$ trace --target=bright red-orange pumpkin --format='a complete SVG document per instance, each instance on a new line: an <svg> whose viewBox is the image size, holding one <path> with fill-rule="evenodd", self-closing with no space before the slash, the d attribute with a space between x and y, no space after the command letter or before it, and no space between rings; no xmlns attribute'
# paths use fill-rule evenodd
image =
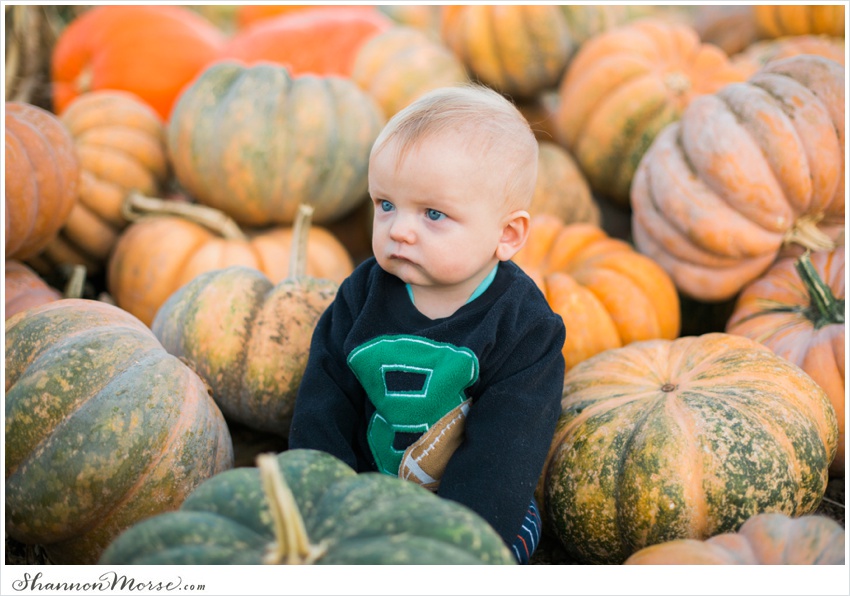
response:
<svg viewBox="0 0 850 596"><path fill-rule="evenodd" d="M264 19L237 33L229 40L223 52L227 58L236 59L250 66L264 60L284 65L292 76L303 74L350 76L357 50L367 41L379 33L388 29L393 25L392 20L378 12L340 6L335 10L314 10L296 11L272 18Z"/></svg>
<svg viewBox="0 0 850 596"><path fill-rule="evenodd" d="M338 10L341 8L347 10L353 9L374 12L377 7L370 5L347 5L342 6L332 5L317 5L266 4L262 5L237 5L235 12L236 27L239 29L244 29L255 24L255 23L287 14L298 12L318 10Z"/></svg>
<svg viewBox="0 0 850 596"><path fill-rule="evenodd" d="M55 111L60 112L78 95L90 90L107 89L125 90L137 94L167 120L173 103L181 90L200 70L219 57L225 41L224 34L201 15L184 7L164 5L117 5L92 8L75 19L63 30L53 50L51 65Z"/></svg>

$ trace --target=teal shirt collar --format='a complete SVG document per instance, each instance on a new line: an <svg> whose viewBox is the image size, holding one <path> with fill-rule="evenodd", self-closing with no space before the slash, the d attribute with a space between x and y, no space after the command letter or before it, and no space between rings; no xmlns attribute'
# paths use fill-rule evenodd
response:
<svg viewBox="0 0 850 596"><path fill-rule="evenodd" d="M498 262L484 280L479 284L466 302L468 304L477 298L486 291L489 286L490 286L496 275L498 270ZM405 284L411 303L415 304L413 293L410 284Z"/></svg>

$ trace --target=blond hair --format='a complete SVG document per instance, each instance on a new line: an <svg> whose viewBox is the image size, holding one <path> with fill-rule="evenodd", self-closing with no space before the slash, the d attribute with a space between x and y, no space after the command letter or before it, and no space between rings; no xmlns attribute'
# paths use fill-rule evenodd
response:
<svg viewBox="0 0 850 596"><path fill-rule="evenodd" d="M465 139L467 147L481 152L482 158L496 161L495 167L505 178L505 200L508 205L518 208L527 208L533 195L537 177L538 143L527 121L513 103L492 89L477 84L466 84L458 86L442 87L425 94L394 115L383 129L372 146L370 160L392 141L396 141L396 158L399 165L411 149L428 138L450 133Z"/></svg>

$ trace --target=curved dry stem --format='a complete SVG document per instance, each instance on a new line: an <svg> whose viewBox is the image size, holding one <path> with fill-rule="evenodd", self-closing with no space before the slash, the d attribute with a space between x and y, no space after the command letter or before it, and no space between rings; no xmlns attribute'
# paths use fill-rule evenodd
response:
<svg viewBox="0 0 850 596"><path fill-rule="evenodd" d="M793 227L786 232L783 238L783 245L795 243L813 251L832 250L836 247L836 243L823 231L818 227L818 223L823 219L823 214L814 214L812 215L805 215L796 221Z"/></svg>
<svg viewBox="0 0 850 596"><path fill-rule="evenodd" d="M207 206L177 201L170 201L159 198L147 197L136 191L131 191L126 196L121 208L122 216L130 222L138 221L144 217L169 215L179 217L198 224L206 228L221 237L231 240L241 240L248 241L247 237L235 221L222 211Z"/></svg>
<svg viewBox="0 0 850 596"><path fill-rule="evenodd" d="M311 205L300 203L293 226L292 241L292 246L290 255L289 274L289 279L298 279L303 278L306 274L306 268L309 232L311 225L311 221L314 209Z"/></svg>

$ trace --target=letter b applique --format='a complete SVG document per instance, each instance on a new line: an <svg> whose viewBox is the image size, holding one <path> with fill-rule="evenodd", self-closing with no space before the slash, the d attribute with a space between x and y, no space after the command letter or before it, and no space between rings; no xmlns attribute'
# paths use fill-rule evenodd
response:
<svg viewBox="0 0 850 596"><path fill-rule="evenodd" d="M349 353L348 363L376 409L368 424L367 439L379 471L397 476L404 451L440 419L466 400L465 390L477 380L479 372L478 359L470 349L413 336L378 336Z"/></svg>

